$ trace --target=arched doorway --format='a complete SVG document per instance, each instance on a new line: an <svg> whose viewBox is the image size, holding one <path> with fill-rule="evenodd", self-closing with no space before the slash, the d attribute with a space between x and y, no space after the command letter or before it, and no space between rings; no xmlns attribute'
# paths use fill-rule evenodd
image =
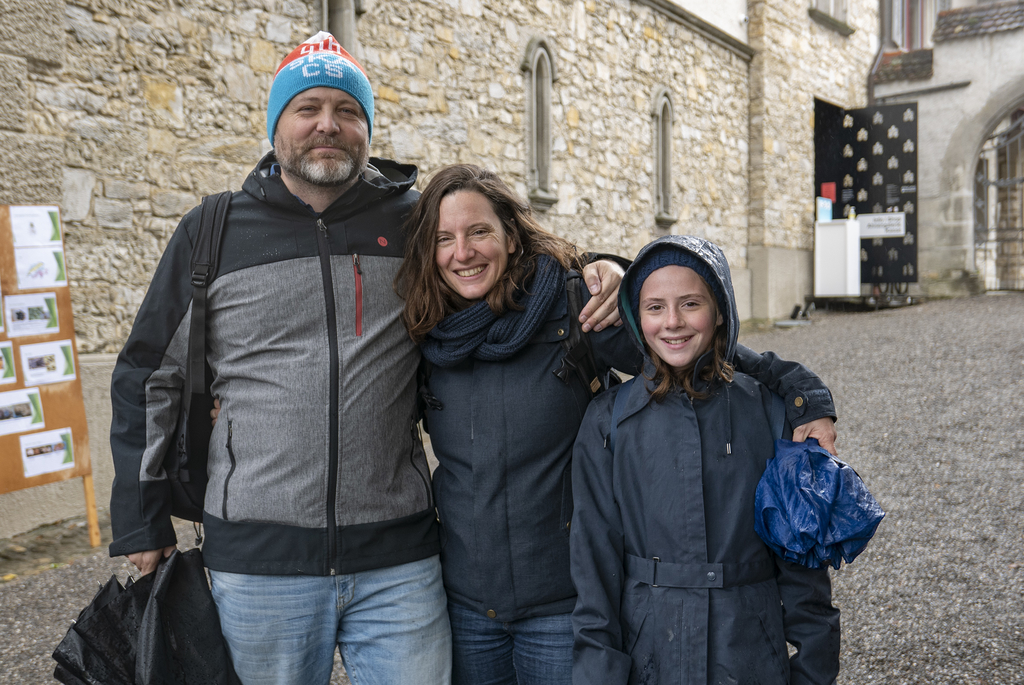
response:
<svg viewBox="0 0 1024 685"><path fill-rule="evenodd" d="M1002 119L982 145L976 167L974 197L974 222L975 266L987 290L1024 290L1024 106L1019 106Z"/></svg>

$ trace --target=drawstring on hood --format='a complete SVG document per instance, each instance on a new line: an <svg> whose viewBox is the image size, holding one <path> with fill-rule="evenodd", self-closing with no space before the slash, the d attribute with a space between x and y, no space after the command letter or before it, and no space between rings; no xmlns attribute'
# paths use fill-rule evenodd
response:
<svg viewBox="0 0 1024 685"><path fill-rule="evenodd" d="M639 295L644 281L654 271L665 266L678 265L691 268L707 282L715 298L726 329L726 345L725 361L731 361L735 353L739 330L739 320L728 262L722 250L712 242L695 236L670 235L658 239L643 247L624 276L620 289L618 306L621 318L625 321L633 341L643 350L648 364L652 364L640 327L639 308ZM724 450L726 456L731 454L732 431L731 411L725 411L727 441ZM708 361L712 350L708 350L694 365L695 377ZM731 409L730 389L727 383L723 384L727 405Z"/></svg>

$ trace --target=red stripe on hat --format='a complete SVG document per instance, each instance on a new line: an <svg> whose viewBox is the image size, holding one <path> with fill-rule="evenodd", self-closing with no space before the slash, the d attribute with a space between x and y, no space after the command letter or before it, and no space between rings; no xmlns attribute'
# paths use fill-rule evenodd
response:
<svg viewBox="0 0 1024 685"><path fill-rule="evenodd" d="M275 77L284 67L298 59L320 52L327 52L339 55L348 60L368 77L364 69L336 40L332 34L321 32L301 44L285 57L275 72Z"/></svg>

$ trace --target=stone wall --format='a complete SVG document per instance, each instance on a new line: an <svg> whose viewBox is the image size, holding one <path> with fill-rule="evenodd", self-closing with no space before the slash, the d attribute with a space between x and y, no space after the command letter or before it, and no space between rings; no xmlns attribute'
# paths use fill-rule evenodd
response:
<svg viewBox="0 0 1024 685"><path fill-rule="evenodd" d="M378 109L372 153L418 164L425 177L443 164L469 160L495 169L526 194L526 94L520 65L531 37L546 37L553 49L558 77L553 89L553 188L560 200L542 218L545 225L587 248L629 255L650 239L654 230L653 97L661 85L671 92L675 111L673 208L680 219L670 230L704 235L722 244L736 268L744 267L747 220L747 63L744 58L649 7L620 0L538 0L534 2L466 0L376 0L358 22L361 57L374 85ZM265 100L275 66L289 49L319 28L320 4L317 0L205 0L179 5L156 0L33 0L6 16L49 32L30 42L57 46L40 59L32 49L8 50L0 118L2 149L0 167L25 171L5 176L0 187L4 202L59 202L63 208L80 352L115 352L123 344L165 243L179 219L202 195L238 186L265 147Z"/></svg>
<svg viewBox="0 0 1024 685"><path fill-rule="evenodd" d="M28 70L26 134L51 142L46 159L56 169L48 176L48 195L31 197L22 192L9 192L3 202L48 201L62 204L80 352L116 352L124 342L163 248L181 216L205 194L238 187L263 149L266 97L273 71L289 49L312 32L319 15L319 3L290 0L205 0L180 4L154 0L69 0L65 2L18 3L37 7L48 4L51 13L40 24L67 29L57 37L63 46L60 61Z"/></svg>
<svg viewBox="0 0 1024 685"><path fill-rule="evenodd" d="M866 106L867 80L878 45L878 3L874 0L848 0L846 23L853 33L848 36L811 18L806 3L789 0L750 0L749 41L756 54L751 64L750 87L750 214L749 246L769 254L781 254L771 248L806 251L813 249L814 190L814 145L813 134L814 98L818 98L846 108ZM796 286L783 293L772 293L779 280L772 271L754 274L753 316L763 318L783 316L810 291L810 254L801 260L803 273ZM769 269L784 267L768 256L763 261Z"/></svg>
<svg viewBox="0 0 1024 685"><path fill-rule="evenodd" d="M547 38L558 75L552 91L553 189L560 200L540 218L544 225L588 248L631 256L655 231L653 101L659 85L670 89L675 109L673 206L679 217L671 232L701 234L721 243L741 268L746 235L748 65L741 57L648 7L619 0L552 0L493 2L474 0L377 0L359 22L362 58L375 84L377 99L374 150L418 165L425 176L449 162L474 162L496 170L525 197L527 189L527 80L520 66L531 38Z"/></svg>
<svg viewBox="0 0 1024 685"><path fill-rule="evenodd" d="M878 7L872 0L850 0L846 22L855 32L847 36L816 22L808 15L807 4L785 0L757 0L751 3L750 41L757 54L752 62L751 77L751 244L810 249L813 243L814 171L813 120L815 97L846 108L866 106L867 79L877 47Z"/></svg>

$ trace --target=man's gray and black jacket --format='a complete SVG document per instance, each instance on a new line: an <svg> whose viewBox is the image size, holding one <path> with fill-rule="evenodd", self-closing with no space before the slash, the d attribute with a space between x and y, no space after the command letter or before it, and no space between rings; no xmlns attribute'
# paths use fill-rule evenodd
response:
<svg viewBox="0 0 1024 685"><path fill-rule="evenodd" d="M415 379L419 356L400 320L402 304L391 286L403 254L402 221L416 201L415 167L374 159L361 181L319 215L299 201L272 171L273 153L264 158L233 196L224 231L219 269L208 291L207 358L214 374L213 393L221 398L221 411L210 442L209 483L205 503L204 562L214 570L251 574L326 575L356 572L419 560L438 553L438 534L427 465L416 428ZM169 513L169 489L160 461L172 442L183 382L192 291L189 263L199 224L198 208L185 216L169 242L113 373L111 444L116 473L111 502L114 556L159 548L176 543Z"/></svg>

